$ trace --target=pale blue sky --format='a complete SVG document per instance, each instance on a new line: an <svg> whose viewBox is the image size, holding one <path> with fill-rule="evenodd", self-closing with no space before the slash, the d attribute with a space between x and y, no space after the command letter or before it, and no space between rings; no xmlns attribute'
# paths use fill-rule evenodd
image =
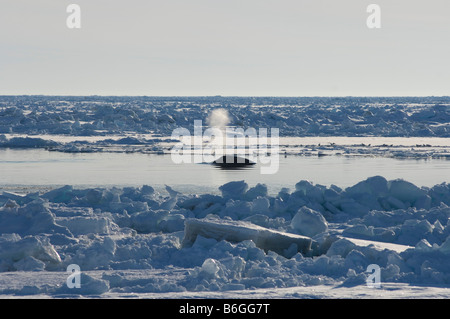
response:
<svg viewBox="0 0 450 319"><path fill-rule="evenodd" d="M193 96L204 95L263 96L355 96L450 95L450 2L446 0L385 0L381 1L341 0L134 0L128 1L106 0L78 0L66 1L44 0L0 0L0 94L124 95ZM66 8L71 2L81 5L82 29L72 31L66 27ZM380 4L382 11L382 29L368 30L366 7L372 3Z"/></svg>

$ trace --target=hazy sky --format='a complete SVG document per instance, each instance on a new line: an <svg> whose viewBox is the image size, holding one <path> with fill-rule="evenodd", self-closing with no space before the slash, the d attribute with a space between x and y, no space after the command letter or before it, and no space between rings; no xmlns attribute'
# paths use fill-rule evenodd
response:
<svg viewBox="0 0 450 319"><path fill-rule="evenodd" d="M0 94L124 95L175 96L221 95L247 96L355 96L450 95L450 0L370 0L138 0L121 1L113 0L0 0ZM66 25L66 8L71 2L81 6L81 29L69 29ZM366 7L373 2L381 6L381 29L368 29Z"/></svg>

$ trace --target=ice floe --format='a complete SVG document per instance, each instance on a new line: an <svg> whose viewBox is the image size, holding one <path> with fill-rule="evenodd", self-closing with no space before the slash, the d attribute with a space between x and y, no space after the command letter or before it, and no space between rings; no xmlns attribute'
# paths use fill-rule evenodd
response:
<svg viewBox="0 0 450 319"><path fill-rule="evenodd" d="M300 181L293 192L283 189L277 196L268 196L264 186L248 187L244 180L223 185L221 195L202 194L198 195L184 194L168 186L165 192L158 192L150 186L118 188L75 188L68 186L42 193L17 194L4 192L0 195L0 270L4 273L21 271L50 274L62 277L59 285L40 285L17 288L2 288L1 294L44 294L50 296L69 294L105 294L119 292L161 293L217 291L298 287L316 285L330 285L348 287L364 284L367 266L373 264L380 266L382 282L428 285L450 285L450 186L444 183L430 188L416 186L404 180L387 180L379 176L374 176L346 189L316 185L308 181ZM86 285L80 290L65 287L66 267L72 264L79 265ZM166 276L150 279L148 272L164 271ZM132 270L139 275L137 279L130 279L126 272ZM311 249L303 249L310 243Z"/></svg>

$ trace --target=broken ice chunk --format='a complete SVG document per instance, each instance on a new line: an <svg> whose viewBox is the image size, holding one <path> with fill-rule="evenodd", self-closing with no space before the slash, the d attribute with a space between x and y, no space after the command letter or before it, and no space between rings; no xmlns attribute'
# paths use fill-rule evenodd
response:
<svg viewBox="0 0 450 319"><path fill-rule="evenodd" d="M328 230L328 224L324 217L320 213L305 206L301 207L297 213L292 219L291 224L291 228L300 234L312 237Z"/></svg>
<svg viewBox="0 0 450 319"><path fill-rule="evenodd" d="M286 257L292 257L292 244L296 244L298 252L305 254L311 250L312 243L312 239L308 237L294 234L277 231L255 225L251 223L240 221L234 221L218 219L187 219L185 222L185 233L182 245L186 246L190 245L194 242L198 235L208 238L213 238L219 241L224 240L232 242L239 242L247 240L252 240L258 248L268 251L270 250ZM289 254L285 255L287 251Z"/></svg>

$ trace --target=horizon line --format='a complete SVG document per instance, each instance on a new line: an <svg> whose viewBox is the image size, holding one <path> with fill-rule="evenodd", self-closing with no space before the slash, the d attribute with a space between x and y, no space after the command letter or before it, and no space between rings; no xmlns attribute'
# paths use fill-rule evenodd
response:
<svg viewBox="0 0 450 319"><path fill-rule="evenodd" d="M93 94L0 94L0 97L26 96L29 97L137 97L160 98L172 98L176 97L183 98L197 98L201 97L220 98L291 98L428 98L432 97L437 98L450 98L450 95L302 95L295 96L293 95L223 95L219 94L215 95L137 95L115 95Z"/></svg>

